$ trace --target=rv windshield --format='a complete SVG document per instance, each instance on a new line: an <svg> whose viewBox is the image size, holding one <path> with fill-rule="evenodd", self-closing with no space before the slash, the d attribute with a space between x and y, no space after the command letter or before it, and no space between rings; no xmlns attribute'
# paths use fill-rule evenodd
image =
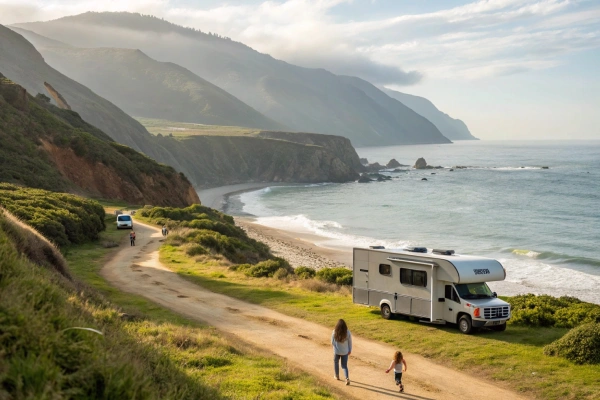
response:
<svg viewBox="0 0 600 400"><path fill-rule="evenodd" d="M489 298L493 297L493 293L484 281L480 283L462 284L456 284L455 286L460 298L467 299Z"/></svg>

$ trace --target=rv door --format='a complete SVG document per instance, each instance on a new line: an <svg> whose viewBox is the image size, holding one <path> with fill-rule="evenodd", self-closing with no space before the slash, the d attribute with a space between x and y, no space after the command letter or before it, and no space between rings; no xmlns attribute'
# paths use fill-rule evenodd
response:
<svg viewBox="0 0 600 400"><path fill-rule="evenodd" d="M450 323L457 323L457 313L461 306L461 302L452 284L446 284L445 287L444 317L444 319Z"/></svg>

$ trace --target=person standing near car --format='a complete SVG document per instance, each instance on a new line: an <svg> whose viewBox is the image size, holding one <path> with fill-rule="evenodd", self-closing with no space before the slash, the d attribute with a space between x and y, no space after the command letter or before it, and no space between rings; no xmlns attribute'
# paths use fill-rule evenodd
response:
<svg viewBox="0 0 600 400"><path fill-rule="evenodd" d="M135 231L132 230L129 235L130 241L130 246L135 246L135 240L136 236Z"/></svg>

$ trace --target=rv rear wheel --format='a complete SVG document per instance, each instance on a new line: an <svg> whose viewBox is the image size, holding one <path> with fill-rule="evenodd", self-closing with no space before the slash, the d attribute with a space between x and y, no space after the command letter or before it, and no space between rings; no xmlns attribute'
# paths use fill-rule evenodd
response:
<svg viewBox="0 0 600 400"><path fill-rule="evenodd" d="M463 315L459 320L458 325L460 331L465 334L469 334L473 331L471 317L467 315Z"/></svg>
<svg viewBox="0 0 600 400"><path fill-rule="evenodd" d="M381 307L381 314L383 318L387 320L391 319L393 315L390 308L387 304L383 304Z"/></svg>

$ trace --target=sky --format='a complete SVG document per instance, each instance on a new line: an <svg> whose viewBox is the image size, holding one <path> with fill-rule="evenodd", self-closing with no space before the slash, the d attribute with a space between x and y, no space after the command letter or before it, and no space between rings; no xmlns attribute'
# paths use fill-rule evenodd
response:
<svg viewBox="0 0 600 400"><path fill-rule="evenodd" d="M130 11L162 17L174 23L224 35L285 61L308 67L325 68L335 73L359 76L377 85L428 98L441 110L464 121L476 137L491 140L517 139L526 140L549 139L555 140L600 139L600 0L248 0L215 1L211 0L0 0L0 24L54 19L87 11Z"/></svg>

